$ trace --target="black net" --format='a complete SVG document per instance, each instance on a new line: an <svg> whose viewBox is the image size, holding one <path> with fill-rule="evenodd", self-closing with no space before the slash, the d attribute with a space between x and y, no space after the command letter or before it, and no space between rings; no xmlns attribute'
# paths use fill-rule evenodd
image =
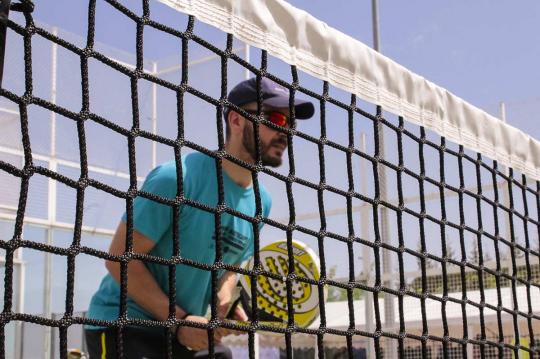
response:
<svg viewBox="0 0 540 359"><path fill-rule="evenodd" d="M218 327L240 330L248 335L249 357L255 357L256 333L272 332L284 338L282 354L287 357L362 357L369 350L377 358L404 357L408 358L515 357L522 355L539 356L540 315L538 309L540 282L540 255L538 241L540 230L540 182L528 180L526 176L445 140L431 132L392 115L347 93L345 101L331 94L331 85L321 80L318 87L305 87L294 65L289 67L290 81L274 75L269 69L269 55L261 49L259 66L253 65L233 51L233 35L226 35L226 47L220 47L197 35L197 20L190 16L185 29L174 28L153 19L149 0L143 0L140 15L115 0L104 0L110 10L130 19L135 27L136 63L133 68L111 59L95 48L96 0L89 0L86 44L79 46L35 24L28 1L15 5L24 20L6 22L11 35L22 38L24 67L23 92L0 88L0 96L18 107L23 155L22 166L0 158L1 174L21 180L12 238L0 240L5 255L4 293L0 332L3 358L6 352L6 326L16 321L59 329L58 345L61 358L67 357L69 327L85 324L117 329L117 352L123 357L123 332L126 327L200 327L208 330L210 357L214 355L214 336ZM178 225L180 209L186 206L210 213L215 217L215 262L209 265L182 256L182 240L173 230L173 256L169 259L133 251L133 201L138 196L172 207L174 227ZM21 247L65 257L67 270L64 312L60 317L51 318L14 311L14 254ZM252 280L251 307L257 308L256 282L266 276L286 283L287 325L275 326L260 321L256 309L247 326L218 319L216 290L222 269L248 275ZM57 246L24 239L23 232L31 179L38 174L76 190L72 239L68 246ZM120 310L116 321L91 320L74 311L76 258L82 254L121 263ZM77 180L49 169L33 156L28 107L37 107L60 115L76 124L80 171ZM32 50L36 38L55 44L80 60L81 96L79 109L68 108L36 95L33 68L40 60ZM81 234L85 212L85 197L89 190L103 191L125 202L127 217L126 251L118 256L81 244ZM227 101L227 92L237 83L228 83L230 64L240 65L256 77L259 88L258 109L262 109L261 79L268 78L289 89L291 128L280 127ZM138 320L127 316L128 263L134 259L169 267L169 318L165 321ZM293 237L302 235L314 239L314 249L320 260L320 280L311 280L291 271L282 277L261 269L261 224L286 236L289 268L294 268ZM115 187L90 175L87 151L87 129L97 123L127 140L129 181L128 190ZM92 111L89 64L92 59L129 78L131 102L131 124L127 127ZM174 200L140 190L137 174L136 141L142 138L173 150L178 181ZM212 272L211 318L207 325L175 318L177 265L185 265ZM218 206L207 206L184 196L181 157L187 151L198 151L215 159L219 194ZM145 80L176 95L175 133L165 136L141 127L139 84ZM254 241L254 270L241 269L222 262L221 217L227 213L252 224ZM145 72L144 33L150 29L175 40L182 57L181 77L171 80ZM251 171L256 202L255 216L249 216L225 204L223 185L223 160L231 161ZM253 123L256 145L256 163L248 163L226 153L223 115L227 108L237 111ZM195 44L220 57L219 95L213 97L193 87L190 81L189 51ZM216 150L189 139L183 130L193 118L187 117L184 100L189 94L211 106L217 135ZM259 126L267 126L288 136L288 160L285 173L262 165ZM303 327L294 322L293 286L298 283L317 286L321 319L314 325ZM258 180L264 177L286 188L281 199L287 203L285 220L263 216ZM294 99L299 96L317 103L316 134L305 132L295 119ZM307 200L298 195L300 189L315 193L315 226L296 211ZM345 121L345 141L337 141L332 138L336 113ZM337 226L328 219L335 214L327 205L329 197L342 204L342 220ZM317 344L304 352L294 346L295 338L304 335ZM348 316L343 326L332 326L328 324L336 313ZM299 175L298 167L316 168L317 178ZM338 263L345 269L342 278L332 274L330 263ZM360 122L371 148L358 144ZM173 334L167 330L168 357L172 357ZM358 177L359 163L366 164L361 175L368 187L362 188ZM339 348L326 346L330 337L341 343ZM327 178L337 176L345 186L336 186ZM333 250L333 242L343 246L340 255ZM342 305L330 313L331 300ZM298 150L312 145L313 151ZM366 223L360 225L359 211ZM325 288L329 289L327 304Z"/></svg>

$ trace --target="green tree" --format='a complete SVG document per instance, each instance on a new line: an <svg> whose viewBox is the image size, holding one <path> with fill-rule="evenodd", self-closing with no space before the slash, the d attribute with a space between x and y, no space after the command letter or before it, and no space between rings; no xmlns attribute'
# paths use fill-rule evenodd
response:
<svg viewBox="0 0 540 359"><path fill-rule="evenodd" d="M432 269L436 267L436 264L431 259L427 258L425 260L425 264L426 270ZM416 259L417 261L417 265L419 270L422 270L422 259L421 257L417 257ZM422 248L421 243L419 240L417 247L417 252L422 253Z"/></svg>
<svg viewBox="0 0 540 359"><path fill-rule="evenodd" d="M479 264L480 260L480 255L478 247L476 243L472 246L472 247L467 259L470 263Z"/></svg>
<svg viewBox="0 0 540 359"><path fill-rule="evenodd" d="M331 285L328 285L328 297L327 301L329 302L342 301L347 299L347 293L346 289L339 287ZM329 269L327 277L330 279L335 280L336 278L337 266L335 265Z"/></svg>
<svg viewBox="0 0 540 359"><path fill-rule="evenodd" d="M446 245L446 249L447 257L451 259L456 259L456 257L454 249L451 244L447 242Z"/></svg>
<svg viewBox="0 0 540 359"><path fill-rule="evenodd" d="M328 293L327 302L345 301L349 300L348 299L348 289L330 285L328 285ZM357 300L363 297L363 293L362 289L357 288L353 288L352 293L353 300ZM334 265L329 269L327 277L333 280L340 280L336 278L337 266ZM358 283L366 283L365 279L360 279ZM361 273L359 278L363 278L363 274Z"/></svg>

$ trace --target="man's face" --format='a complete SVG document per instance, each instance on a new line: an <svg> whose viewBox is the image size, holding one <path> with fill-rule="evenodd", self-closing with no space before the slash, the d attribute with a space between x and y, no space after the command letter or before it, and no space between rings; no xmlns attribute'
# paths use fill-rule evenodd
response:
<svg viewBox="0 0 540 359"><path fill-rule="evenodd" d="M286 134L275 130L264 125L259 125L259 135L261 146L261 161L264 166L277 167L282 164L282 157L287 147L287 138ZM243 132L243 137L242 142L246 151L247 151L255 162L256 158L256 145L252 121L246 120ZM277 111L289 117L289 108L279 108L263 107L263 111ZM249 104L243 107L250 111L257 111L257 104Z"/></svg>

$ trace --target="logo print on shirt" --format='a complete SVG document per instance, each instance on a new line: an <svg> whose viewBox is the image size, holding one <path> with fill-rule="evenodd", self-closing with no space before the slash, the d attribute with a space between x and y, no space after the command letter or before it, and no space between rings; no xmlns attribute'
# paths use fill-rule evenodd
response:
<svg viewBox="0 0 540 359"><path fill-rule="evenodd" d="M244 235L236 231L230 227L223 227L221 233L221 238L220 236L222 247L222 253L226 254L230 253L236 255L243 252L247 244L248 238ZM215 232L212 238L216 242L216 237ZM214 243L212 243L212 248L214 247Z"/></svg>

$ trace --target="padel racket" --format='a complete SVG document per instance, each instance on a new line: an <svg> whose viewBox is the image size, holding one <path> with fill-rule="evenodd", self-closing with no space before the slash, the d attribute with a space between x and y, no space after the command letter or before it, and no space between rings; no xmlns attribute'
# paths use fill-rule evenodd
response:
<svg viewBox="0 0 540 359"><path fill-rule="evenodd" d="M272 325L282 326L288 324L287 291L285 279L289 272L289 262L286 240L280 240L263 247L260 251L260 259L263 269L268 272L279 275L280 279L270 278L260 274L257 280L257 311L259 320ZM308 327L319 315L319 298L317 286L296 279L292 284L291 292L294 309L294 322L301 327ZM292 243L294 264L294 272L297 276L313 280L320 280L320 270L319 259L315 252L302 242L293 239ZM251 279L249 275L242 275L240 279L241 288L241 304L249 317L253 318L253 310L251 306ZM253 269L253 257L246 265L246 269ZM324 293L324 301L326 298L326 287Z"/></svg>

